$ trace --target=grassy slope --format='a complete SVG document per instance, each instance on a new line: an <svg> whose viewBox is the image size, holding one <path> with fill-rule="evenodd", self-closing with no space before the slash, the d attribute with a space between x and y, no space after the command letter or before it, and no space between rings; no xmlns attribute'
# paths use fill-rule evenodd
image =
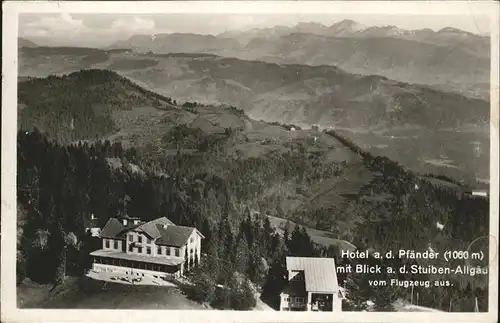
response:
<svg viewBox="0 0 500 323"><path fill-rule="evenodd" d="M18 297L18 305L23 308L66 309L183 309L187 310L200 309L207 309L201 305L188 299L179 289L170 287L150 286L134 286L116 283L106 283L94 280L85 277L78 279L70 279L63 285L52 288L47 285L40 285L25 283L21 284L17 289Z"/></svg>

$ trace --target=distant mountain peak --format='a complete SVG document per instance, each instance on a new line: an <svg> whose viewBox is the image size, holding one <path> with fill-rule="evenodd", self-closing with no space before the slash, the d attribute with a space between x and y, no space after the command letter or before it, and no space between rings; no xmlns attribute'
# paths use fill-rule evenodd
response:
<svg viewBox="0 0 500 323"><path fill-rule="evenodd" d="M38 47L38 45L32 41L22 37L18 37L18 47Z"/></svg>
<svg viewBox="0 0 500 323"><path fill-rule="evenodd" d="M334 24L335 25L350 25L359 24L355 21L350 19L345 19L341 21Z"/></svg>
<svg viewBox="0 0 500 323"><path fill-rule="evenodd" d="M359 23L353 20L347 19L345 19L332 25L331 27L339 27L346 28L361 27L366 28L366 26Z"/></svg>
<svg viewBox="0 0 500 323"><path fill-rule="evenodd" d="M365 35L365 36L384 37L391 37L404 35L412 33L412 31L405 30L397 27L393 25L387 25L383 26L377 26L369 27L365 29L359 31L358 34Z"/></svg>
<svg viewBox="0 0 500 323"><path fill-rule="evenodd" d="M472 35L474 34L457 28L451 27L445 27L436 32L442 34L444 33L449 34L466 35Z"/></svg>
<svg viewBox="0 0 500 323"><path fill-rule="evenodd" d="M345 19L332 25L329 28L330 31L336 34L342 34L349 33L358 32L367 28L367 26L361 24L349 19Z"/></svg>
<svg viewBox="0 0 500 323"><path fill-rule="evenodd" d="M300 22L295 26L298 27L321 27L326 28L326 26L320 23L314 22Z"/></svg>
<svg viewBox="0 0 500 323"><path fill-rule="evenodd" d="M307 33L318 34L322 34L327 31L328 28L324 25L319 23L311 22L300 22L292 28L292 32Z"/></svg>

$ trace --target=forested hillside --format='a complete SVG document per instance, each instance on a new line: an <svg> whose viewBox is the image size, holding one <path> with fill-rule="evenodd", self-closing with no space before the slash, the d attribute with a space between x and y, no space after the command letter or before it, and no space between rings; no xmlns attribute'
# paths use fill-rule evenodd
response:
<svg viewBox="0 0 500 323"><path fill-rule="evenodd" d="M41 132L23 132L18 133L18 191L20 234L18 265L18 282L26 276L38 282L60 281L65 275L81 275L90 264L86 254L97 246L83 232L83 219L92 213L97 216L101 225L110 217L125 213L147 220L166 215L177 224L197 226L206 237L203 246L203 267L193 275L197 287L190 291L191 297L201 301L210 301L215 307L247 309L253 306L252 298L248 296L255 285L263 287L264 297L273 300L284 279L284 255L321 256L334 256L341 265L338 247L314 245L305 231L298 227L281 237L271 227L266 215L282 212L264 204L259 211L263 216L252 216L248 207L241 207L253 198L265 183L262 179L271 175L265 164L238 162L237 176L229 178L199 167L199 162L179 153L166 159L173 165L164 169L168 175L146 168L145 174L124 169L111 169L108 158L121 158L125 164L131 162L141 164L140 157L132 150L124 150L120 144L103 143L62 146L49 140ZM455 249L488 232L488 205L486 200L474 199L419 182L419 189L415 190L413 174L386 159L363 154L363 158L368 168L380 173L380 177L364 187L345 207L349 218L343 220L327 216L329 209L294 217L293 212L281 213L283 217L296 218L308 223L320 216L334 231L342 222L353 221L349 234L353 242L362 250L366 248L379 251L404 249L425 250L430 242L436 250L444 250L451 246ZM453 311L469 311L475 296L479 297L481 310L486 310L487 302L486 282L483 277L457 276L447 277L456 283L446 294L435 288L419 290L422 305L447 309L450 297L454 297ZM368 286L365 276L341 276L341 280L347 279L350 299L356 304L368 299L375 300L380 309L391 309L391 303L399 298L408 298L409 289L381 289ZM364 199L383 191L391 196L387 201ZM215 292L216 282L230 287L223 292ZM447 225L443 232L435 228L435 220ZM347 309L361 309L347 301ZM289 177L297 179L295 171L290 171ZM267 160L268 156L253 160ZM232 304L231 299L242 300Z"/></svg>
<svg viewBox="0 0 500 323"><path fill-rule="evenodd" d="M67 275L82 275L89 266L88 252L96 247L96 241L84 235L84 220L94 213L102 227L110 217L126 213L146 221L165 215L179 225L195 226L205 235L203 268L192 276L197 285L189 293L194 299L211 302L215 307L247 309L253 307L253 287L263 286L263 296L272 303L284 279L284 255L335 256L339 265L346 261L339 258L340 244L315 245L305 230L298 226L282 235L273 230L268 215L329 232L337 241L346 240L361 249L382 252L401 249L423 250L466 250L470 242L489 233L488 199L468 196L459 182L446 186L419 175L385 157L372 156L335 131L302 130L296 126L252 120L239 108L226 105L210 105L193 102L180 103L144 89L112 72L92 70L64 76L24 81L19 88L21 114L18 137L18 282L26 277L39 282L59 282ZM448 275L453 287L419 288L420 304L447 310L453 297L452 311L470 311L475 296L479 298L481 311L487 310L487 276ZM345 302L348 309L362 310L366 300L374 300L379 309L391 310L391 304L398 298L409 298L409 289L382 289L370 286L362 276L341 276L341 283L348 285L350 302ZM229 286L216 293L215 284ZM440 182L452 182L444 176Z"/></svg>

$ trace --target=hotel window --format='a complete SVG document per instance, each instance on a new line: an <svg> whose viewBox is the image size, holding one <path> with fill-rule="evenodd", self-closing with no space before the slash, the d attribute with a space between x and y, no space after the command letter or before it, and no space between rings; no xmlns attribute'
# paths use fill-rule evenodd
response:
<svg viewBox="0 0 500 323"><path fill-rule="evenodd" d="M105 246L106 248L110 248L110 240L106 239L105 240Z"/></svg>
<svg viewBox="0 0 500 323"><path fill-rule="evenodd" d="M166 255L170 256L171 255L170 248L171 247L166 247Z"/></svg>
<svg viewBox="0 0 500 323"><path fill-rule="evenodd" d="M142 247L138 247L138 253L142 253Z"/></svg>
<svg viewBox="0 0 500 323"><path fill-rule="evenodd" d="M139 235L138 238L138 242L141 243L142 243L142 236Z"/></svg>
<svg viewBox="0 0 500 323"><path fill-rule="evenodd" d="M131 233L128 237L129 241L133 242L131 241L135 240L133 239L134 237Z"/></svg>
<svg viewBox="0 0 500 323"><path fill-rule="evenodd" d="M179 257L180 252L179 254L179 248L175 248L175 256L178 257Z"/></svg>
<svg viewBox="0 0 500 323"><path fill-rule="evenodd" d="M148 255L151 254L151 249L152 248L148 247L147 246L146 251Z"/></svg>
<svg viewBox="0 0 500 323"><path fill-rule="evenodd" d="M158 248L157 246L157 254L159 255L163 254L162 253L160 245Z"/></svg>
<svg viewBox="0 0 500 323"><path fill-rule="evenodd" d="M151 240L148 236L147 240L147 244L151 244Z"/></svg>
<svg viewBox="0 0 500 323"><path fill-rule="evenodd" d="M286 297L285 300L286 302L290 302L290 297Z"/></svg>
<svg viewBox="0 0 500 323"><path fill-rule="evenodd" d="M193 244L194 239L192 236L190 239L191 244L192 242Z"/></svg>
<svg viewBox="0 0 500 323"><path fill-rule="evenodd" d="M129 247L129 252L133 252L133 248L134 248L132 244L130 244Z"/></svg>
<svg viewBox="0 0 500 323"><path fill-rule="evenodd" d="M119 246L118 241L115 240L114 243L114 249L119 249Z"/></svg>

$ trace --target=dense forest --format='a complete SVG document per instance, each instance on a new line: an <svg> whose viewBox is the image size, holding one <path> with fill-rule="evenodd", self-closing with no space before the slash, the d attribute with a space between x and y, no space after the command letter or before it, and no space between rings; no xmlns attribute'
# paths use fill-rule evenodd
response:
<svg viewBox="0 0 500 323"><path fill-rule="evenodd" d="M99 242L85 234L84 219L94 213L102 227L110 217L125 213L146 221L166 215L176 224L198 227L204 236L202 265L189 274L195 283L187 293L196 300L210 303L217 308L251 309L255 304L254 290L261 290L263 298L276 305L278 294L286 278L285 255L334 257L339 266L348 262L340 257L339 247L314 244L303 227L297 226L280 234L269 223L268 213L254 214L245 203L267 184L269 177L279 169L283 180L293 178L306 184L311 177L341 176L343 167L311 167L313 162L302 153L286 153L280 156L233 160L233 167L220 172L208 167L213 160L204 155L194 156L178 153L152 165L134 149L124 149L121 144L102 141L65 145L53 141L36 129L18 132L18 261L17 266L18 284L26 277L41 283L60 282L67 275L82 276L91 264L87 253L99 247ZM344 210L356 223L344 236L362 250L367 249L382 252L402 249L427 250L429 243L440 250L464 248L475 238L489 234L488 200L472 197L430 184L387 158L374 156L362 151L350 141L332 132L340 140L360 155L368 168L379 174L350 201ZM487 278L458 276L446 277L455 283L453 287L415 288L420 296L420 305L452 311L472 311L475 297L479 299L479 310L487 311ZM394 300L410 298L409 289L368 286L367 275L339 275L339 284L347 288L348 299L344 304L346 310L365 310L367 300L374 301L376 310L391 311ZM318 223L317 218L333 232L338 231L338 218L331 216L332 209L325 208L311 214L269 210L273 214L304 224ZM181 127L170 140L185 142L187 136L195 146L207 141ZM137 172L132 168L110 168L109 158L120 158L124 165L138 164L145 172ZM378 192L390 194L390 199L366 202L363 198ZM436 221L447 224L443 231L436 228ZM366 262L381 263L379 259L369 258ZM395 259L391 265L398 266L403 260ZM207 145L206 151L213 149L213 145ZM218 283L226 288L215 288Z"/></svg>

